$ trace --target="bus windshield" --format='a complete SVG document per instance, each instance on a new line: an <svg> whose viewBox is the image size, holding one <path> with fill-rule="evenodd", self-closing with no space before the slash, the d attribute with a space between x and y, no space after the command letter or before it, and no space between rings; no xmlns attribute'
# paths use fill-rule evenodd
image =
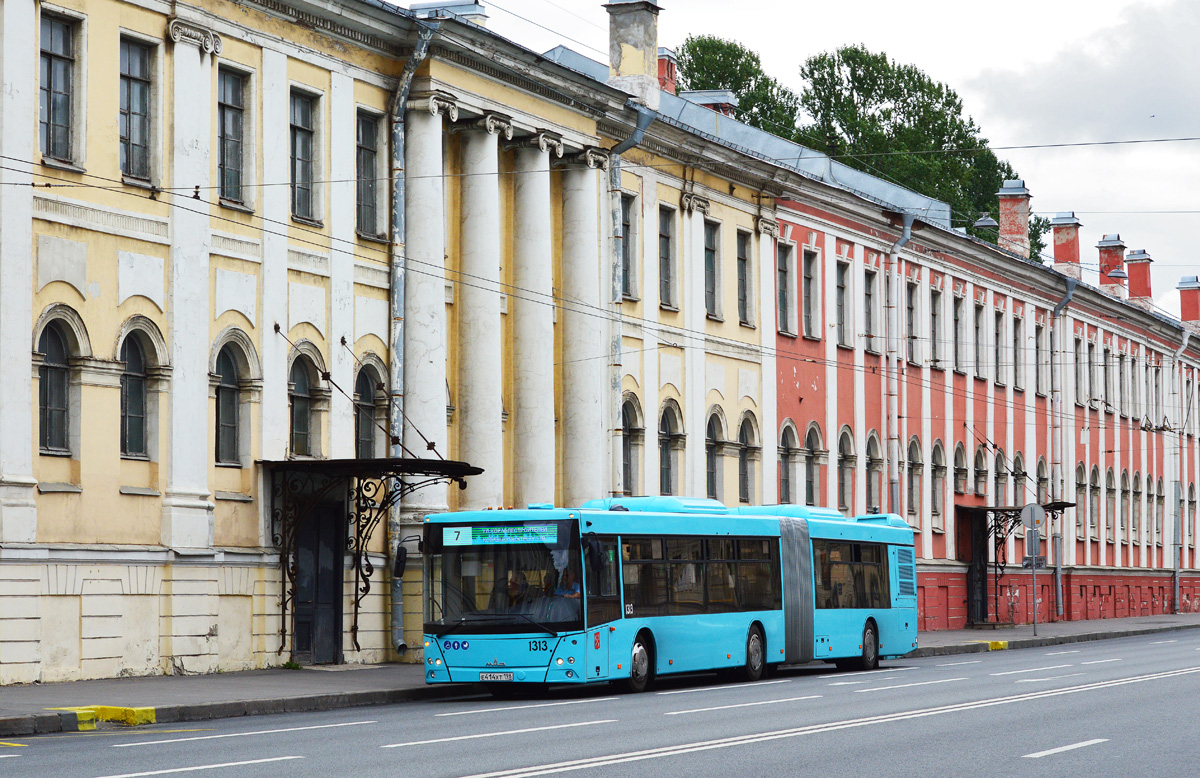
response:
<svg viewBox="0 0 1200 778"><path fill-rule="evenodd" d="M427 524L425 542L426 577L424 618L426 632L439 635L458 630L474 633L558 632L582 629L581 577L578 526L571 520L527 520L518 522Z"/></svg>

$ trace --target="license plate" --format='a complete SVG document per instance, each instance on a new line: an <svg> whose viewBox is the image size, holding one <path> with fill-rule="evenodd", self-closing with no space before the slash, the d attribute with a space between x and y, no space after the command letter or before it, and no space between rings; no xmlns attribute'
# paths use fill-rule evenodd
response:
<svg viewBox="0 0 1200 778"><path fill-rule="evenodd" d="M513 681L513 672L481 672L479 678L480 682Z"/></svg>

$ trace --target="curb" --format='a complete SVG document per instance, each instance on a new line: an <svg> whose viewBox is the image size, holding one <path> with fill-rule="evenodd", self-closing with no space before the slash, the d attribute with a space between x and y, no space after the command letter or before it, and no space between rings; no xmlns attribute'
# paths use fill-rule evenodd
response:
<svg viewBox="0 0 1200 778"><path fill-rule="evenodd" d="M1170 626L1152 627L1115 631L1092 632L1069 635L1019 638L1008 640L981 641L963 644L918 648L904 658L914 658L976 653L991 651L1031 648L1131 637L1183 630L1200 629L1200 624L1179 624Z"/></svg>

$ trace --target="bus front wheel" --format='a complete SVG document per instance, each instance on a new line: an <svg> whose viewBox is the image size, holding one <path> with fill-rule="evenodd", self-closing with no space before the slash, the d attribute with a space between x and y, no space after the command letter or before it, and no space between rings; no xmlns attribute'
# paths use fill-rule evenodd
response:
<svg viewBox="0 0 1200 778"><path fill-rule="evenodd" d="M640 633L636 636L631 650L630 663L630 676L625 682L626 689L631 692L638 693L645 691L649 686L653 677L653 651L649 640L645 633Z"/></svg>
<svg viewBox="0 0 1200 778"><path fill-rule="evenodd" d="M764 672L765 650L765 641L759 626L752 626L747 639L746 654L746 659L742 674L746 680L752 682L760 680Z"/></svg>
<svg viewBox="0 0 1200 778"><path fill-rule="evenodd" d="M878 638L876 628L874 622L868 621L864 628L862 640L862 654L858 664L861 670L872 670L877 669L879 665L878 648Z"/></svg>

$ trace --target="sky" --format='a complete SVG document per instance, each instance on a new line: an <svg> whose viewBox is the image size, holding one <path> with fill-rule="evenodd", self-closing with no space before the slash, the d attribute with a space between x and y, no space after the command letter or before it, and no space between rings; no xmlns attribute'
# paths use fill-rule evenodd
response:
<svg viewBox="0 0 1200 778"><path fill-rule="evenodd" d="M803 88L798 68L809 55L856 43L917 67L956 90L992 147L1200 136L1200 6L1196 0L1009 0L1005 3L973 3L960 0L841 0L834 2L783 0L660 0L659 46L678 47L688 35L711 34L736 40L759 53L767 72L796 92ZM1032 210L1046 216L1073 209L1080 220L1084 280L1098 285L1096 244L1105 233L1119 233L1129 249L1145 249L1152 257L1153 294L1165 310L1177 315L1179 277L1200 274L1200 253L1193 238L1200 228L1200 141L1070 148L997 149L997 155L1013 164L1033 195ZM607 60L607 15L600 0L484 0L490 29L531 49L545 51L561 43L598 60Z"/></svg>

